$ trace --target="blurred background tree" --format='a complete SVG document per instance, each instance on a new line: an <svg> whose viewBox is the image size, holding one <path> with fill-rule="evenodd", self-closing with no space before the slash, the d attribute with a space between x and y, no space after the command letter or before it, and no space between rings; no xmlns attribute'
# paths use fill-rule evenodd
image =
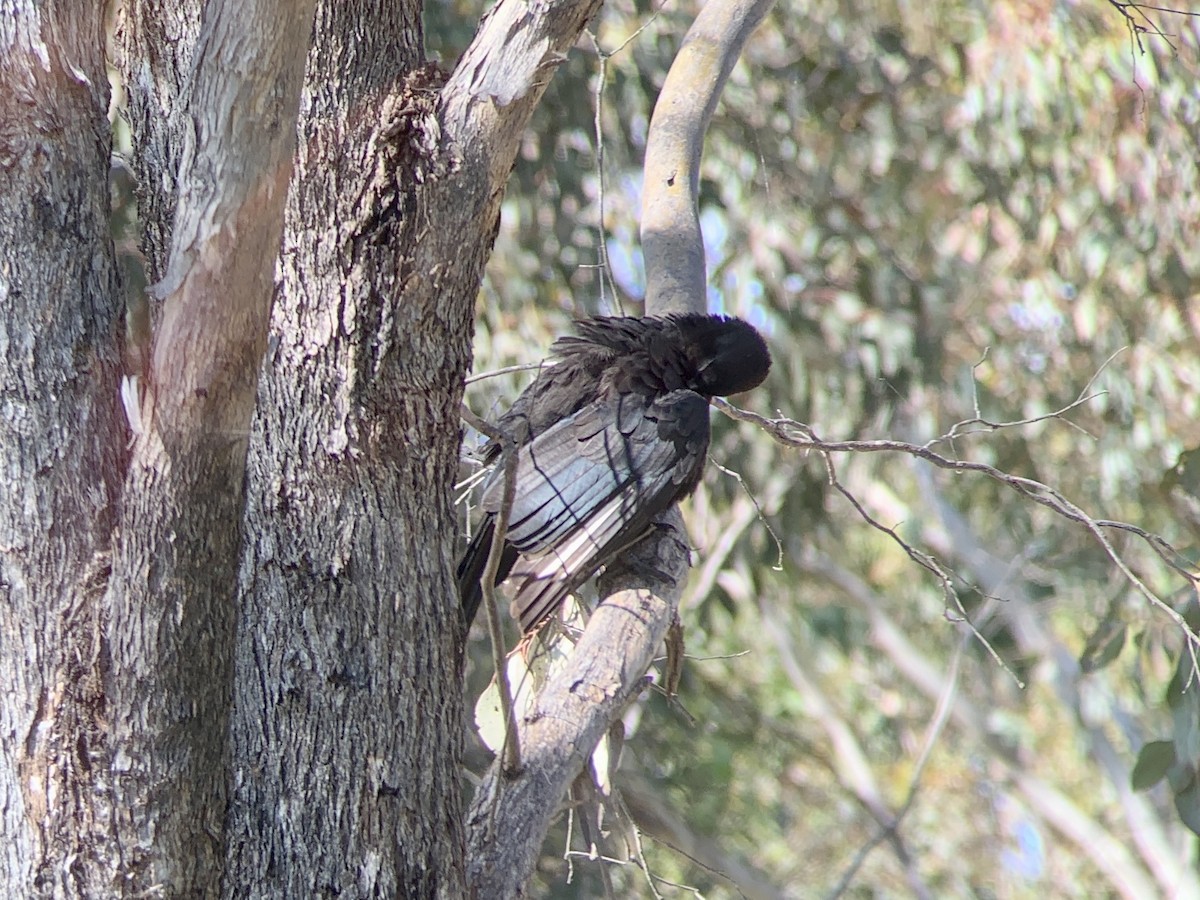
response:
<svg viewBox="0 0 1200 900"><path fill-rule="evenodd" d="M936 450L1050 484L1094 518L1129 522L1162 536L1191 560L1196 559L1200 382L1200 18L1099 2L782 0L746 49L707 138L701 205L710 270L710 310L746 316L769 336L776 362L769 383L744 399L746 407L807 422L824 438L931 441L962 420L1035 420L1089 397L1061 417L998 430L981 425ZM783 448L749 425L715 415L711 457L715 465L685 511L698 557L682 609L690 658L676 702L654 693L629 713L621 787L644 836L646 860L663 896L968 896L993 897L1200 896L1196 867L1195 696L1182 630L1124 576L1088 531L983 476L940 472L899 453L837 457L838 480L875 519L950 571L977 638L933 578L831 486L823 457ZM553 81L525 141L478 309L476 372L537 360L576 316L640 312L641 270L637 239L641 158L652 104L696 4L611 0ZM1180 613L1195 608L1194 585L1132 535L1108 534L1132 574ZM566 822L550 834L538 888L546 897L600 894L599 863L565 855ZM466 44L483 4L459 0L427 8L429 49L450 64ZM473 383L467 399L493 418L529 378L522 373ZM650 881L632 865L609 867L620 896L652 896ZM488 672L481 663L470 685L477 694Z"/></svg>

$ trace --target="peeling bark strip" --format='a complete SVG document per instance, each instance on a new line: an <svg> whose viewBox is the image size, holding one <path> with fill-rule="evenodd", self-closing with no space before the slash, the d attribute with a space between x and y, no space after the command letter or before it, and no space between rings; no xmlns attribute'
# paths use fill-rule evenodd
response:
<svg viewBox="0 0 1200 900"><path fill-rule="evenodd" d="M123 892L160 891L168 896L215 897L220 884L226 799L235 592L247 433L265 336L287 184L290 174L300 87L312 21L312 4L217 0L205 7L186 103L188 130L180 163L178 202L166 278L155 288L164 303L141 417L146 427L135 446L108 596L111 606L114 827L121 854L118 887Z"/></svg>
<svg viewBox="0 0 1200 900"><path fill-rule="evenodd" d="M165 440L192 440L199 423L229 434L244 433L248 424L258 369L265 344L275 258L282 230L282 207L291 173L304 53L311 29L312 4L220 0L208 6L198 42L194 86L189 97L190 128L180 161L178 199L168 269L153 291L163 302L163 317L155 336L151 377L155 413Z"/></svg>
<svg viewBox="0 0 1200 900"><path fill-rule="evenodd" d="M98 600L106 573L108 544L121 478L126 430L117 405L120 316L108 223L107 175L110 152L101 4L0 3L0 313L0 835L0 896L18 898L52 895L102 896L109 882L111 861L104 787L107 764L101 675L103 614Z"/></svg>

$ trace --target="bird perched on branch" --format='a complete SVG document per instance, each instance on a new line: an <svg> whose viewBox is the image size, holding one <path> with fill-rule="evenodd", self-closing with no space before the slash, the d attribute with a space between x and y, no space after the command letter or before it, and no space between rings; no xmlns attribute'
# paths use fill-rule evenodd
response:
<svg viewBox="0 0 1200 900"><path fill-rule="evenodd" d="M578 336L561 337L550 348L558 363L544 368L497 424L519 449L515 491L496 582L508 580L512 588L511 612L526 633L533 631L579 586L648 532L656 516L693 491L700 481L710 437L709 400L749 390L764 381L771 362L764 340L752 326L740 319L696 313L657 317L606 317L577 321ZM496 468L486 483L480 504L486 515L460 562L457 574L462 607L469 626L482 598L481 582L504 492L504 470ZM497 461L503 448L493 440L482 451L484 462Z"/></svg>

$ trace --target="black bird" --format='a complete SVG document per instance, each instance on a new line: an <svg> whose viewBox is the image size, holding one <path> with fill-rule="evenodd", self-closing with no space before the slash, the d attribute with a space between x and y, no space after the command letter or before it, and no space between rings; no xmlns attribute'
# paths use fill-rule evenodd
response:
<svg viewBox="0 0 1200 900"><path fill-rule="evenodd" d="M497 424L520 447L514 500L497 578L514 584L511 612L529 634L585 581L648 531L655 517L693 491L701 478L710 436L709 399L747 391L763 381L771 364L766 344L756 330L741 319L699 314L679 314L660 317L606 317L577 321L578 336L560 337L550 348L558 363L544 368ZM460 598L468 626L474 618L482 597L481 581L503 495L504 476L499 468L489 477L480 502L486 516L463 556L457 570ZM492 441L481 452L485 462L496 461L502 448Z"/></svg>

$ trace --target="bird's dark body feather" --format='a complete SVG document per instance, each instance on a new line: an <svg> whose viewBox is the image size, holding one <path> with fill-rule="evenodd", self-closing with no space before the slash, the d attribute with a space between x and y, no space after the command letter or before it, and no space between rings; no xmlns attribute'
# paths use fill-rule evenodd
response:
<svg viewBox="0 0 1200 900"><path fill-rule="evenodd" d="M517 486L498 577L513 584L512 613L526 632L533 630L594 573L648 531L655 518L694 489L701 477L709 439L709 398L741 391L760 383L770 363L764 342L747 323L722 317L690 315L658 318L600 318L577 323L579 336L561 338L551 347L559 362L543 369L498 423L518 445ZM473 619L481 597L480 583L503 494L503 478L498 469L485 488L481 505L487 516L458 566L459 587L466 619ZM501 449L491 443L483 449L484 460L495 460Z"/></svg>

